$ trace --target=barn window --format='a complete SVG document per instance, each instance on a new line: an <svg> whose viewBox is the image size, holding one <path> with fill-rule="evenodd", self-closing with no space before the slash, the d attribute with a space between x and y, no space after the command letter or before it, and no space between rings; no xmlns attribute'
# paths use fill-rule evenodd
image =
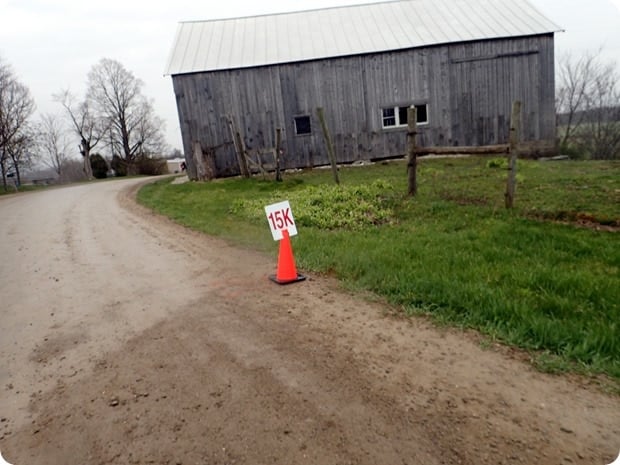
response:
<svg viewBox="0 0 620 465"><path fill-rule="evenodd" d="M295 135L302 135L311 134L311 123L310 116L299 116L294 118L295 126Z"/></svg>
<svg viewBox="0 0 620 465"><path fill-rule="evenodd" d="M382 122L383 128L400 127L407 126L408 123L407 118L407 114L409 106L395 106L393 107L387 107L382 109ZM427 104L417 104L415 105L417 112L417 124L428 124L428 117Z"/></svg>
<svg viewBox="0 0 620 465"><path fill-rule="evenodd" d="M382 110L383 114L383 127L388 127L397 126L398 124L397 125L396 113L395 108L391 107L393 108L385 108Z"/></svg>

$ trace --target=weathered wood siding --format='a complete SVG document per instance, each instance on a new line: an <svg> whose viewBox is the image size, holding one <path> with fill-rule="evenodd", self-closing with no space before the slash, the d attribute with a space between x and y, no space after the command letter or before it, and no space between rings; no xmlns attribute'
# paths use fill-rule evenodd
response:
<svg viewBox="0 0 620 465"><path fill-rule="evenodd" d="M528 140L553 140L555 132L553 34L541 36L444 45L399 51L252 68L172 76L189 174L195 173L192 147L197 140L204 150L214 153L218 176L225 176L239 173L227 117L231 117L242 134L249 153L275 146L275 128L282 127L283 164L286 168L315 166L329 163L316 112L317 107L323 106L339 162L392 157L405 154L406 128L383 129L381 109L387 106L427 104L429 124L419 126L418 144L425 146L498 144L506 142L512 101L519 98L523 103L524 115L522 125L524 138ZM295 136L294 117L304 115L311 116L312 134Z"/></svg>

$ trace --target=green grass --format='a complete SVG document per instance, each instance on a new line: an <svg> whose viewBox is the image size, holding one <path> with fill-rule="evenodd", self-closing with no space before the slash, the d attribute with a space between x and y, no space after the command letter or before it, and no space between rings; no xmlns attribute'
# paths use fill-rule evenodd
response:
<svg viewBox="0 0 620 465"><path fill-rule="evenodd" d="M22 185L16 190L11 180L9 184L8 182L6 191L0 183L0 195L5 195L14 194L18 192L27 192L41 190L47 187L42 185Z"/></svg>
<svg viewBox="0 0 620 465"><path fill-rule="evenodd" d="M300 233L293 240L296 259L301 270L335 274L349 289L368 290L383 297L408 314L426 314L440 322L475 329L497 340L532 351L538 367L552 371L574 371L605 374L620 381L620 243L618 232L608 231L620 225L620 162L551 162L519 161L516 208L508 212L503 206L506 174L502 162L482 158L420 159L417 197L406 198L406 168L402 162L341 169L342 188L334 188L329 170L317 170L286 176L283 183L253 179L231 179L174 185L165 180L142 188L138 200L185 225L275 255L276 251L262 207L272 202L289 199ZM584 221L600 229L579 227L576 223Z"/></svg>

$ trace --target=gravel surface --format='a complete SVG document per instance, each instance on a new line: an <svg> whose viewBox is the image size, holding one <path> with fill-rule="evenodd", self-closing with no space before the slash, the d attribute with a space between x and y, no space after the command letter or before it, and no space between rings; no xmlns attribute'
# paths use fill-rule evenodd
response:
<svg viewBox="0 0 620 465"><path fill-rule="evenodd" d="M401 319L383 302L343 292L331 278L316 276L289 286L278 286L267 279L276 266L277 244L271 257L232 247L222 241L184 229L134 204L140 178L80 185L0 198L0 289L2 293L0 329L0 450L7 461L14 465L87 464L426 464L573 464L604 465L616 458L620 444L620 397L603 393L597 385L574 376L553 376L533 371L523 353L484 342L474 333L436 327L422 318Z"/></svg>

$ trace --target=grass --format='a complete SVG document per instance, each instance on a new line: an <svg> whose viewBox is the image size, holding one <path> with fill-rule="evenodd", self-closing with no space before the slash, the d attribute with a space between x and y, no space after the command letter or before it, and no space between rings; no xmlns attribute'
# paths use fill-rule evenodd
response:
<svg viewBox="0 0 620 465"><path fill-rule="evenodd" d="M40 190L45 188L49 186L37 185L22 185L16 190L12 182L7 183L7 190L0 184L0 195L5 195L14 194L18 192L27 192Z"/></svg>
<svg viewBox="0 0 620 465"><path fill-rule="evenodd" d="M342 187L334 188L329 170L316 170L286 176L283 183L253 179L231 179L174 185L165 180L142 188L138 200L183 224L210 234L224 237L237 244L277 254L262 207L278 200L290 200L300 234L293 238L296 259L301 270L333 274L349 288L372 291L409 314L425 314L442 323L477 329L487 337L531 351L540 369L608 375L620 383L620 243L617 230L620 225L620 162L519 162L516 208L508 212L503 206L506 173L502 159L458 158L419 160L418 196L407 199L405 163L396 162L361 168L341 168Z"/></svg>

